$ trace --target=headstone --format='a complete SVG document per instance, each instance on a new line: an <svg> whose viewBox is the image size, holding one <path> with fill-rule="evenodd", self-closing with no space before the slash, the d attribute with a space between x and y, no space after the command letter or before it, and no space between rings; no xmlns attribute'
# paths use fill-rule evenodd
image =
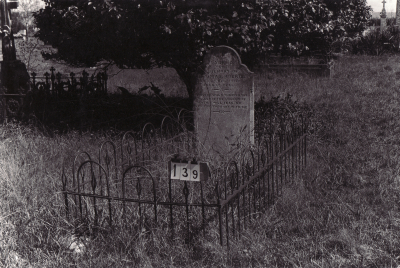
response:
<svg viewBox="0 0 400 268"><path fill-rule="evenodd" d="M398 0L397 0L396 7L396 18L395 25L400 26L400 1Z"/></svg>
<svg viewBox="0 0 400 268"><path fill-rule="evenodd" d="M219 46L210 50L205 57L203 63L198 69L195 76L194 109L194 119L195 127L200 147L210 153L216 153L222 156L234 150L242 144L254 144L254 82L253 74L246 66L242 64L238 53L232 48L225 46Z"/></svg>

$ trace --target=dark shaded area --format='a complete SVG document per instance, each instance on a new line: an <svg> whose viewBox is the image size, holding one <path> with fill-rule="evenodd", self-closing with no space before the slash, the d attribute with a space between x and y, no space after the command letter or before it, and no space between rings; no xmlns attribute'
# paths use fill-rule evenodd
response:
<svg viewBox="0 0 400 268"><path fill-rule="evenodd" d="M111 129L119 131L138 130L142 128L144 124L149 123L159 127L165 115L176 119L182 110L190 110L191 102L187 99L179 97L166 97L161 93L161 89L154 85L143 87L139 94L132 94L125 88L119 87L120 92L111 94L107 92L107 74L102 72L90 74L85 71L80 75L73 73L67 75L56 72L54 68L50 68L50 73L46 72L42 78L31 72L31 77L26 73L27 77L25 81L26 89L14 84L10 84L3 94L0 113L3 121L16 120L40 127L47 130L63 132L67 132L72 130L89 131L109 130ZM22 76L18 75L20 83ZM147 93L142 92L147 89Z"/></svg>
<svg viewBox="0 0 400 268"><path fill-rule="evenodd" d="M186 129L193 130L193 116L191 99L179 97L165 97L155 85L144 87L149 88L151 93L145 94L141 93L135 94L130 93L123 87L119 87L120 93L107 93L102 80L100 78L102 74L97 74L98 80L91 78L87 75L79 78L71 76L70 80L64 81L57 75L48 74L47 81L38 82L31 78L31 89L25 94L16 94L3 98L2 109L3 120L15 120L40 127L44 129L64 133L75 130L84 131L100 131L104 130L127 131L140 131L146 123L152 123L156 128L160 126L164 118L168 116L186 124ZM255 118L258 125L265 125L272 114L279 117L286 118L294 117L300 120L309 118L312 111L307 105L300 104L292 100L292 96L288 95L284 98L277 97L270 100L261 99L255 103Z"/></svg>
<svg viewBox="0 0 400 268"><path fill-rule="evenodd" d="M120 131L135 130L141 129L145 123L151 122L156 126L160 125L163 118L168 115L176 118L179 111L183 108L189 109L189 100L181 98L167 98L159 96L114 94L109 94L102 96L90 96L68 95L61 97L48 94L42 91L28 94L24 107L25 111L22 120L33 123L39 123L47 128L63 132L67 132L71 130L94 131L112 129Z"/></svg>

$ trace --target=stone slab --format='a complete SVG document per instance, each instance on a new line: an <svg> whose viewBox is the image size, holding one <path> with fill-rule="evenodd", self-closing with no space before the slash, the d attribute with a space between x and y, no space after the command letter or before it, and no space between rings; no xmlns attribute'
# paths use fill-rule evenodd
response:
<svg viewBox="0 0 400 268"><path fill-rule="evenodd" d="M195 75L194 116L194 122L200 148L208 152L223 155L232 151L244 144L254 144L254 79L253 74L246 66L242 64L238 53L232 48L225 46L219 46L210 50L205 57L203 63L198 69Z"/></svg>

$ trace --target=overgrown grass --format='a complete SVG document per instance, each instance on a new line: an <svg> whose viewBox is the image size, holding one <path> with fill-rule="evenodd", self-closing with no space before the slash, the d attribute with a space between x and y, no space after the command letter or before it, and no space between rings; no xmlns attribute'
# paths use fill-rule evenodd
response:
<svg viewBox="0 0 400 268"><path fill-rule="evenodd" d="M116 230L110 235L106 233L86 241L84 253L73 253L69 248L73 227L65 221L60 178L64 157L72 157L79 149L96 153L100 142L108 137L104 134L88 133L81 136L72 132L65 135L56 135L51 138L34 129L11 123L0 127L0 266L9 267L397 267L400 263L400 186L399 143L400 126L398 117L400 113L399 98L400 74L399 57L378 57L361 56L342 58L336 65L334 78L313 80L301 75L293 75L289 77L271 76L266 91L260 94L266 97L291 94L297 101L306 103L314 110L308 144L308 166L300 180L285 189L282 197L263 215L252 221L251 225L238 240L232 241L230 251L219 245L218 236L200 239L191 247L178 243L171 243L161 230L153 229L153 234L128 232Z"/></svg>

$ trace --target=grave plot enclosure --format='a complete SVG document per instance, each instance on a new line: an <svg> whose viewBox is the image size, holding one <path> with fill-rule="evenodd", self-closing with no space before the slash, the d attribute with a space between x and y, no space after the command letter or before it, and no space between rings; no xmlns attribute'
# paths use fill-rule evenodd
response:
<svg viewBox="0 0 400 268"><path fill-rule="evenodd" d="M282 116L269 116L264 112L262 119L256 120L255 135L255 145L250 148L242 147L228 162L218 162L211 155L208 159L196 154L196 137L181 125L182 119L164 118L162 126L158 129L149 123L144 126L142 131L125 133L121 140L105 141L91 155L87 152L78 152L75 158L66 159L61 177L63 198L67 220L81 233L94 235L103 230L123 229L130 235L162 231L166 238L177 243L189 243L201 235L211 241L217 241L229 247L229 241L240 236L241 230L246 229L251 219L257 217L273 204L282 193L284 185L290 183L299 178L301 170L307 165L307 120L290 114L284 114L286 109L282 107ZM187 180L178 177L173 171L172 161L186 167L190 164L200 163L200 167L194 174L181 168L181 172L195 175ZM208 163L210 168L201 169L201 163ZM178 155L184 156L175 160Z"/></svg>

